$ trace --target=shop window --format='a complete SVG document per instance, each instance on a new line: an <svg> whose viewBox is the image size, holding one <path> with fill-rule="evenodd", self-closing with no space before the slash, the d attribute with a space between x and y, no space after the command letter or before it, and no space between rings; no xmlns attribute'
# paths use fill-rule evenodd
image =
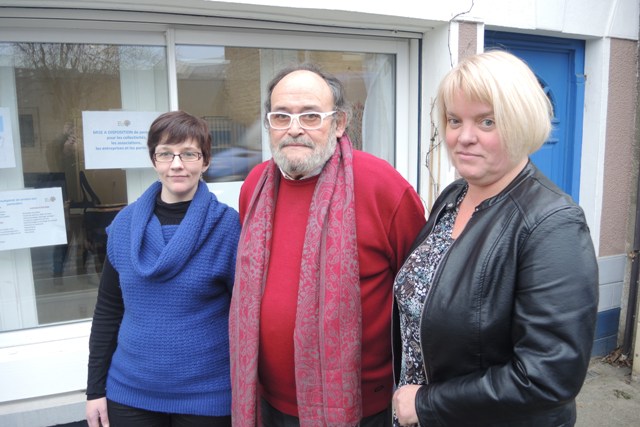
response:
<svg viewBox="0 0 640 427"><path fill-rule="evenodd" d="M7 172L22 177L24 194L28 195L30 189L58 189L62 195L63 216L59 221L66 231L66 243L50 245L43 236L30 237L24 248L13 249L17 282L9 282L19 299L18 304L21 308L14 313L4 312L0 330L11 330L90 318L93 314L101 271L105 256L106 227L118 211L128 203L126 173L121 169L87 169L84 159L85 146L82 117L83 111L144 110L168 110L165 48L154 46L122 46L103 44L48 43L13 43L1 45L2 62L12 64L12 73L2 75L0 86L13 88L14 96L3 98L0 106L17 112L20 142L14 145L20 152L21 163ZM127 105L132 92L144 95L153 105ZM21 265L30 265L30 271L21 270ZM19 222L17 217L8 220Z"/></svg>
<svg viewBox="0 0 640 427"><path fill-rule="evenodd" d="M86 153L93 148L85 138L84 112L159 112L169 111L169 79L174 78L178 108L206 119L212 135L212 163L204 177L213 191L232 188L220 198L232 206L236 204L239 185L253 167L270 156L267 131L263 125L265 87L276 72L293 62L314 62L341 79L345 86L353 115L347 132L355 146L394 163L396 94L395 81L396 56L392 54L215 46L180 43L176 46L176 75L167 77L166 47L162 46L60 43L0 43L0 64L11 64L11 73L0 73L0 107L13 112L20 141L16 142L17 166L9 172L21 189L59 189L63 202L62 224L66 242L55 244L32 244L20 249L11 249L13 258L0 261L0 267L12 269L15 279L3 283L5 294L15 298L15 309L1 311L0 332L88 319L92 317L106 251L106 228L115 215L155 179L150 162L135 169L111 164L103 169L88 163ZM11 96L6 96L6 87L13 88Z"/></svg>

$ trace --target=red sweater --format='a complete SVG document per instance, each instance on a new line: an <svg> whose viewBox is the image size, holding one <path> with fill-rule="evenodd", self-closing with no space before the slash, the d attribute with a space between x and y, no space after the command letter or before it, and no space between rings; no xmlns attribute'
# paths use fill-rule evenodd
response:
<svg viewBox="0 0 640 427"><path fill-rule="evenodd" d="M425 223L425 214L422 202L412 186L387 162L364 152L354 150L354 184L356 216L356 229L360 271L362 314L362 386L363 416L370 416L387 408L391 400L393 389L391 350L391 314L394 278L417 234ZM264 294L261 302L259 362L259 373L263 396L270 404L282 412L297 416L293 337L302 251L310 204L318 176L306 180L294 181L281 178L276 203L271 252ZM247 177L241 189L239 205L242 224L256 184L266 166L266 162L255 167Z"/></svg>

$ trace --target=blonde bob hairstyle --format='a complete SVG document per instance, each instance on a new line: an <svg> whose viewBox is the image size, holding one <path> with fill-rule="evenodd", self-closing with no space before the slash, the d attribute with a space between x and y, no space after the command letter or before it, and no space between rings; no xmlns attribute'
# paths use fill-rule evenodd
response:
<svg viewBox="0 0 640 427"><path fill-rule="evenodd" d="M551 131L551 120L553 116L552 105L531 69L521 60L512 54L498 50L491 50L462 59L444 78L440 83L437 95L440 134L444 135L447 122L447 105L451 105L456 94L461 91L470 102L481 102L492 107L497 130L503 145L513 161L520 161L539 149L547 139Z"/></svg>

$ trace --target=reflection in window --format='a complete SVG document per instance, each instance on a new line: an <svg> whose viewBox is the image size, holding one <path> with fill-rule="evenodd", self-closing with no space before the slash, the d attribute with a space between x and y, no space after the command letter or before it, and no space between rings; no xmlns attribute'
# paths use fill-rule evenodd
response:
<svg viewBox="0 0 640 427"><path fill-rule="evenodd" d="M14 286L10 293L16 295L18 308L9 314L10 320L0 324L1 331L88 318L92 317L105 250L105 227L127 202L127 173L119 169L87 170L85 166L82 111L169 111L169 100L165 46L125 46L101 44L0 43L0 58L2 62L0 106L18 110L21 164L14 169L26 188L60 188L63 194L67 244L33 248L15 253L15 270L20 280L1 286ZM230 188L262 160L270 157L263 108L267 82L282 68L292 63L315 62L342 80L353 108L353 118L347 131L355 146L394 163L395 141L395 57L389 54L181 45L176 47L177 92L179 108L205 119L211 128L213 149L212 163L204 178L210 182L230 181ZM13 89L15 97L1 98Z"/></svg>
<svg viewBox="0 0 640 427"><path fill-rule="evenodd" d="M127 201L125 172L119 169L99 170L85 170L82 125L82 111L136 110L145 106L131 105L130 98L143 96L157 100L152 110L166 110L168 106L165 47L105 45L101 44L15 43L2 45L3 55L11 54L15 81L1 81L0 85L14 86L20 118L21 166L25 188L40 188L61 187L63 195L67 244L62 245L30 248L34 288L20 293L35 299L37 318L23 323L37 325L90 318L93 314L100 274L104 260L106 237L105 228ZM23 287L31 281L23 281L16 286Z"/></svg>
<svg viewBox="0 0 640 427"><path fill-rule="evenodd" d="M393 164L395 148L395 64L393 55L315 51L307 51L188 45L178 45L176 49L178 80L178 99L180 108L207 120L211 129L213 150L212 163L204 177L208 182L241 181L252 168L271 154L261 140L268 137L264 130L262 109L267 83L281 68L293 63L312 62L320 64L324 69L340 78L344 84L353 114L348 133L355 147L369 152L385 159Z"/></svg>

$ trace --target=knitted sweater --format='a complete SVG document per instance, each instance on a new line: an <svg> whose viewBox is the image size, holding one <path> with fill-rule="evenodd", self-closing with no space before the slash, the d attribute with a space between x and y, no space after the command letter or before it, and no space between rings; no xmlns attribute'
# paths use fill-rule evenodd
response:
<svg viewBox="0 0 640 427"><path fill-rule="evenodd" d="M228 320L230 299L234 277L235 257L240 226L237 212L217 200L202 181L180 225L161 225L154 213L156 197L162 186L156 182L136 201L123 210L108 228L107 255L119 275L125 309L107 379L107 398L119 403L143 409L162 412L217 416L230 415L230 399Z"/></svg>

